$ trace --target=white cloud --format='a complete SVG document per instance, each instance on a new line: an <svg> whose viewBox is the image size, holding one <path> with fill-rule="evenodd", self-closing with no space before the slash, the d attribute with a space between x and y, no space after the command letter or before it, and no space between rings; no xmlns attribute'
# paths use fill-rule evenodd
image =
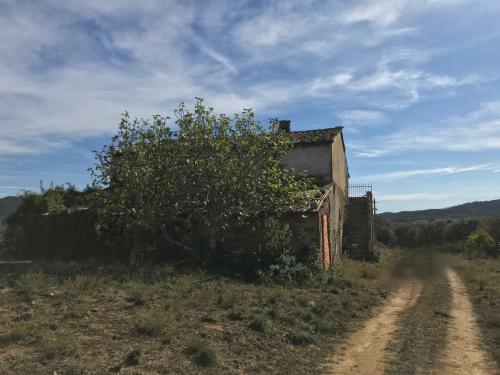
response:
<svg viewBox="0 0 500 375"><path fill-rule="evenodd" d="M387 172L383 173L357 177L352 180L355 181L369 181L373 182L384 181L391 181L408 178L419 176L429 176L444 175L457 174L476 171L492 171L492 164L481 164L467 167L447 167L427 169L401 170L403 171Z"/></svg>
<svg viewBox="0 0 500 375"><path fill-rule="evenodd" d="M376 194L375 196L378 202L395 201L438 201L449 198L453 196L452 194L423 193L411 193L407 194Z"/></svg>
<svg viewBox="0 0 500 375"><path fill-rule="evenodd" d="M341 114L345 120L360 125L386 121L382 110L407 106L432 92L474 83L482 79L473 75L461 77L428 72L423 65L431 59L430 54L411 48L373 48L374 44L418 33L417 26L401 24L402 18L452 1L427 1L416 7L404 1L367 2L365 8L339 1L321 3L297 0L284 2L272 1L265 7L248 7L245 1L225 2L217 0L200 3L176 0L112 1L67 1L23 2L3 0L0 11L0 125L5 134L0 141L0 154L35 153L68 146L77 139L114 132L121 112L127 110L133 115L148 117L152 114L169 112L181 101L190 102L196 96L206 98L218 111L232 113L251 107L266 117L284 105L308 101L330 105L336 101L348 101L350 105ZM361 147L356 150L361 156L374 153ZM366 21L376 26L372 28L355 25ZM369 103L370 110L361 109L359 102Z"/></svg>
<svg viewBox="0 0 500 375"><path fill-rule="evenodd" d="M369 144L362 141L354 144L355 155L365 157L375 157L407 151L424 150L440 150L477 152L487 150L500 150L500 102L493 102L483 103L478 110L459 116L448 118L433 124L425 124L415 125L388 135L381 136L371 140Z"/></svg>
<svg viewBox="0 0 500 375"><path fill-rule="evenodd" d="M354 110L341 111L338 115L344 125L350 125L354 127L373 126L384 124L388 122L388 116L384 113L380 111L366 110L361 110L358 109Z"/></svg>

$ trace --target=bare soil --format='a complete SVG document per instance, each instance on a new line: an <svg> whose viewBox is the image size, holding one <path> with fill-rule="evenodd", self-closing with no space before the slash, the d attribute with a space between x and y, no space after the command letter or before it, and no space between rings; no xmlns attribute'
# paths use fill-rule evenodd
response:
<svg viewBox="0 0 500 375"><path fill-rule="evenodd" d="M324 370L329 374L364 374L368 375L387 374L495 374L500 373L495 361L485 348L485 341L476 321L476 316L467 291L458 274L447 265L446 257L431 253L409 255L409 261L403 267L402 272L407 276L394 279L400 286L374 316L363 324L360 329L351 334L337 349L336 353L328 360Z"/></svg>
<svg viewBox="0 0 500 375"><path fill-rule="evenodd" d="M413 280L406 282L394 293L386 304L382 307L377 315L367 321L363 327L358 331L351 335L347 342L335 356L331 359L331 363L328 372L332 374L371 374L375 375L384 373L385 366L384 359L384 351L388 342L397 328L396 323L399 314L404 310L415 303L419 295L422 285L420 280Z"/></svg>
<svg viewBox="0 0 500 375"><path fill-rule="evenodd" d="M479 375L494 374L497 370L495 364L486 352L481 348L480 333L466 289L456 272L448 268L446 272L451 289L452 297L452 301L450 313L451 318L449 324L447 344L439 368L433 373L438 374L474 374Z"/></svg>

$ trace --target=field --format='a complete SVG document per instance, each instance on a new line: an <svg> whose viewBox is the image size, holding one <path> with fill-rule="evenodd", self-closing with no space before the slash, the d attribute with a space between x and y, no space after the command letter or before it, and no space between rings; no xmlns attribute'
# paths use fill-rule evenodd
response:
<svg viewBox="0 0 500 375"><path fill-rule="evenodd" d="M233 280L200 271L179 271L167 266L126 267L71 263L34 264L29 266L3 266L0 282L0 374L97 374L118 372L122 374L267 373L310 374L320 372L322 365L346 332L371 315L374 307L384 302L394 285L388 277L399 261L397 253L384 249L381 262L377 264L343 261L321 279L304 285L251 283Z"/></svg>
<svg viewBox="0 0 500 375"><path fill-rule="evenodd" d="M0 280L0 374L96 374L109 373L132 374L207 374L262 373L289 374L342 373L367 374L466 373L475 369L484 374L494 373L500 366L500 259L468 259L433 249L403 250L382 249L380 263L366 263L346 260L339 263L321 278L303 284L253 283L230 279L198 270L178 270L166 265L151 265L139 267L98 265L89 263L57 263L8 266L2 265Z"/></svg>

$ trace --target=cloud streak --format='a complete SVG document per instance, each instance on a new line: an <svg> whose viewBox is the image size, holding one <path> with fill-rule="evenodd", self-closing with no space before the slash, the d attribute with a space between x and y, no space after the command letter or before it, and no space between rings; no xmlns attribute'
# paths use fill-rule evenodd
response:
<svg viewBox="0 0 500 375"><path fill-rule="evenodd" d="M450 175L478 171L493 171L494 169L492 164L482 164L466 167L448 167L425 169L404 170L402 171L389 172L378 174L368 175L355 178L354 181L358 181L358 180L375 182L386 181L392 181L420 176L427 176Z"/></svg>
<svg viewBox="0 0 500 375"><path fill-rule="evenodd" d="M455 116L442 120L436 124L424 124L401 130L389 135L381 136L372 141L370 145L361 142L353 144L354 154L361 157L377 157L411 151L437 150L478 152L486 150L500 150L500 101L482 103L479 109L468 113L460 117Z"/></svg>

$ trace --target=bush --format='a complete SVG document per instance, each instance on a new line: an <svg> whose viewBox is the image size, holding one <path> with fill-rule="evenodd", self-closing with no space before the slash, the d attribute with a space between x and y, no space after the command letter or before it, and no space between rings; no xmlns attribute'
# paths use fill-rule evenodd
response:
<svg viewBox="0 0 500 375"><path fill-rule="evenodd" d="M280 255L276 264L270 266L268 272L264 274L264 280L271 280L283 282L295 281L301 283L313 279L320 269L321 265L310 262L305 263L297 261L296 257L291 255Z"/></svg>
<svg viewBox="0 0 500 375"><path fill-rule="evenodd" d="M470 258L479 257L486 255L492 255L495 253L496 245L495 241L488 232L484 229L480 228L472 232L466 239L465 244L466 256Z"/></svg>
<svg viewBox="0 0 500 375"><path fill-rule="evenodd" d="M194 355L193 360L194 363L201 367L208 367L213 366L217 363L217 359L216 355L214 351L208 348L204 348Z"/></svg>

